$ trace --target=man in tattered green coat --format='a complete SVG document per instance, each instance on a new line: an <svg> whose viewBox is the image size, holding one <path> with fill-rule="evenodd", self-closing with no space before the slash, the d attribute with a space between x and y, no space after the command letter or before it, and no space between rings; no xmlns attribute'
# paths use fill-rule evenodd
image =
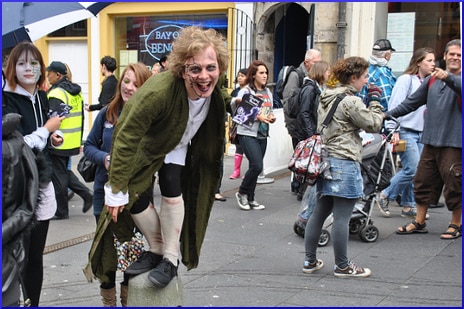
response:
<svg viewBox="0 0 464 309"><path fill-rule="evenodd" d="M198 27L183 28L180 35L173 44L169 71L154 76L144 83L126 104L115 128L108 183L105 187L105 208L100 219L90 258L93 274L102 281L106 281L107 270L116 270L116 256L113 244L113 233L122 241L131 239L133 221L144 235L150 248L140 259L125 270L127 274L134 275L150 271L147 277L155 286L161 288L167 286L173 277L177 276L179 244L183 263L189 270L198 266L200 251L214 199L214 194L220 179L220 169L225 131L224 121L225 107L230 98L222 85L222 77L227 68L229 59L226 45L222 36L212 29L204 30ZM160 213L153 207L153 193L154 175L158 172L161 195ZM113 220L107 229L104 221Z"/></svg>

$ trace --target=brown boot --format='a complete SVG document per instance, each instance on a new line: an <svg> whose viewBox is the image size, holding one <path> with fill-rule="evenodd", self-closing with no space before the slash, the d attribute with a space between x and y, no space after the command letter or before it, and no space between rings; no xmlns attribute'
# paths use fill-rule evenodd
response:
<svg viewBox="0 0 464 309"><path fill-rule="evenodd" d="M122 307L127 307L128 291L128 285L125 285L121 283L120 288L121 286L120 293L120 299Z"/></svg>
<svg viewBox="0 0 464 309"><path fill-rule="evenodd" d="M102 300L104 307L116 307L116 289L117 288L113 287L109 289L106 289L100 288L100 295L102 296Z"/></svg>

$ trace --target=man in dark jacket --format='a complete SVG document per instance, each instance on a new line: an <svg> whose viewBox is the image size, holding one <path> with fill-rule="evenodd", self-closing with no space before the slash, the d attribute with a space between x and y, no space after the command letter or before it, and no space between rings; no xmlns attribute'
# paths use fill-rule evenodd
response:
<svg viewBox="0 0 464 309"><path fill-rule="evenodd" d="M70 157L79 154L82 142L84 118L83 107L83 100L80 86L69 81L67 77L67 69L63 62L53 61L47 68L47 78L50 84L52 85L47 94L49 101L51 112L67 116L62 122L60 128L63 134L63 144L58 147L50 147L50 157L53 167L52 181L54 186L57 204L57 211L54 219L69 219L68 196L68 186L84 199L83 213L87 211L91 208L93 201L93 195L89 189L76 178L68 168L68 164Z"/></svg>
<svg viewBox="0 0 464 309"><path fill-rule="evenodd" d="M288 77L288 80L283 91L283 99L284 111L285 111L287 102L295 90L302 86L299 80L299 76L297 72L291 72ZM296 70L304 72L304 76L307 76L310 69L314 63L321 60L321 52L316 49L308 49L305 55L305 59L299 66ZM285 122L288 132L292 139L293 148L295 148L298 142L297 133L297 118L292 118L284 112ZM291 189L294 194L297 194L299 187L299 183L294 180L291 183Z"/></svg>
<svg viewBox="0 0 464 309"><path fill-rule="evenodd" d="M104 107L109 104L114 97L116 90L118 81L114 74L117 67L117 63L115 58L109 56L105 56L100 60L101 68L101 72L104 77L102 84L101 91L98 99L99 103L85 106L85 110L90 111L100 110Z"/></svg>

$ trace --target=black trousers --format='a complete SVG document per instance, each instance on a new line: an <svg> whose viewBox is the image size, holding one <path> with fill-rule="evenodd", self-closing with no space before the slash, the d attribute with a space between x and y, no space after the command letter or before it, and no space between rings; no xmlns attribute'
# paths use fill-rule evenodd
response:
<svg viewBox="0 0 464 309"><path fill-rule="evenodd" d="M55 191L55 195L57 203L56 217L64 217L69 216L68 193L68 188L69 188L84 199L90 198L91 194L89 189L85 185L81 183L77 177L72 171L68 170L69 156L64 156L50 155L53 167L52 181L54 186Z"/></svg>
<svg viewBox="0 0 464 309"><path fill-rule="evenodd" d="M32 307L38 307L40 298L43 280L43 253L46 242L47 235L49 227L49 220L43 221L37 221L33 219L28 252L28 261L24 270L24 274L23 275L25 288L29 298L30 298Z"/></svg>

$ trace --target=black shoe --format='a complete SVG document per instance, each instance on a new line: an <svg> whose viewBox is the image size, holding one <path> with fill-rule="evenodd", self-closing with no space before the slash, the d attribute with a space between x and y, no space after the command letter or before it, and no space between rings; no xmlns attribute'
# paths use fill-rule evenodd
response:
<svg viewBox="0 0 464 309"><path fill-rule="evenodd" d="M439 203L435 204L431 204L430 203L429 208L441 208L445 206L445 204L443 203Z"/></svg>
<svg viewBox="0 0 464 309"><path fill-rule="evenodd" d="M59 216L56 215L54 216L49 220L62 220L69 219L69 215Z"/></svg>
<svg viewBox="0 0 464 309"><path fill-rule="evenodd" d="M298 192L297 195L297 199L298 201L302 201L304 193Z"/></svg>
<svg viewBox="0 0 464 309"><path fill-rule="evenodd" d="M158 266L149 273L148 277L151 282L157 287L159 288L163 288L167 286L174 277L177 276L177 272L178 266L174 266L168 259L164 258Z"/></svg>
<svg viewBox="0 0 464 309"><path fill-rule="evenodd" d="M401 199L402 197L400 193L399 196L398 194L395 200L399 207L400 205L401 207Z"/></svg>
<svg viewBox="0 0 464 309"><path fill-rule="evenodd" d="M68 193L68 201L72 199L74 197L75 193L71 190L69 190Z"/></svg>
<svg viewBox="0 0 464 309"><path fill-rule="evenodd" d="M155 268L159 265L163 258L163 256L154 253L149 251L144 251L141 255L137 260L137 261L132 264L128 267L126 268L125 273L129 275L138 275L142 273L147 272Z"/></svg>
<svg viewBox="0 0 464 309"><path fill-rule="evenodd" d="M93 194L89 194L87 197L87 198L84 199L84 203L83 207L82 212L85 213L92 207L93 203Z"/></svg>

